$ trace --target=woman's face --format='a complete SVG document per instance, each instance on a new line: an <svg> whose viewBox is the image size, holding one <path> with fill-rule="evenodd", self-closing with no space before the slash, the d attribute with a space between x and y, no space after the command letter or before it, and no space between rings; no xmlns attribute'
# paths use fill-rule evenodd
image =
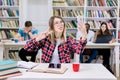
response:
<svg viewBox="0 0 120 80"><path fill-rule="evenodd" d="M106 25L104 23L101 27L103 33L106 29Z"/></svg>
<svg viewBox="0 0 120 80"><path fill-rule="evenodd" d="M61 19L57 18L55 18L54 21L54 28L55 32L62 33L64 29L64 23Z"/></svg>

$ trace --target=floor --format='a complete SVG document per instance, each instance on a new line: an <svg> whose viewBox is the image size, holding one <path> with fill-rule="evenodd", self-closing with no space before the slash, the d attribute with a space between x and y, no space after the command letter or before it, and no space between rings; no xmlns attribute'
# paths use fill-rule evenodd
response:
<svg viewBox="0 0 120 80"><path fill-rule="evenodd" d="M120 80L120 75L119 75L119 77L117 77L117 80ZM119 71L119 74L120 74L120 71ZM120 65L119 66L120 67ZM114 70L116 70L114 69ZM120 69L120 68L119 69ZM114 71L115 72L115 71Z"/></svg>

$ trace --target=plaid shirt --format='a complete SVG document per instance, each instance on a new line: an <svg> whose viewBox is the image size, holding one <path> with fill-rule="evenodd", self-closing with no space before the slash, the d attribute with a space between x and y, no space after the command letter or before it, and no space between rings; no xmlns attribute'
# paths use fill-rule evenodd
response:
<svg viewBox="0 0 120 80"><path fill-rule="evenodd" d="M42 51L42 55L41 59L42 63L50 63L51 61L54 50L55 50L56 42L54 44L52 43L51 42L49 37L47 37L39 41L35 41L37 40L35 38L27 42L25 46L24 47L25 50L30 51L38 51L41 47ZM81 37L80 40L77 44L76 40L73 39L69 37L67 37L67 41L64 43L59 45L58 47L58 51L59 59L61 63L70 63L70 53L73 52L79 54L82 52L83 52L84 49L86 45L87 41L85 40L86 41L82 41Z"/></svg>

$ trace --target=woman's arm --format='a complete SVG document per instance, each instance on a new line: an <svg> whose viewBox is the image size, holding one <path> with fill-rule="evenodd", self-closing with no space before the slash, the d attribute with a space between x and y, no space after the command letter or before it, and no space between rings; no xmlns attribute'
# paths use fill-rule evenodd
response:
<svg viewBox="0 0 120 80"><path fill-rule="evenodd" d="M36 38L33 39L28 41L27 42L24 46L24 49L28 51L38 51L41 47L42 49L42 47L44 43L44 39L39 41L36 41Z"/></svg>
<svg viewBox="0 0 120 80"><path fill-rule="evenodd" d="M50 33L51 32L47 31L45 32L44 32L39 35L35 38L27 42L25 46L24 45L24 49L28 51L32 51L36 50L36 51L40 49L41 47L42 49L42 45L43 47L45 43L45 39Z"/></svg>
<svg viewBox="0 0 120 80"><path fill-rule="evenodd" d="M82 40L82 38L80 38L79 42L75 42L77 41L71 38L68 38L68 43L70 48L72 52L79 54L84 51L85 47L87 43L87 40Z"/></svg>
<svg viewBox="0 0 120 80"><path fill-rule="evenodd" d="M98 32L98 31L97 30L94 37L94 41L95 43L97 38Z"/></svg>
<svg viewBox="0 0 120 80"><path fill-rule="evenodd" d="M86 27L83 21L79 21L78 24L78 29L81 33L82 35L82 39L83 41L87 39L87 36Z"/></svg>
<svg viewBox="0 0 120 80"><path fill-rule="evenodd" d="M110 44L117 41L115 39L113 36L112 38L109 42Z"/></svg>

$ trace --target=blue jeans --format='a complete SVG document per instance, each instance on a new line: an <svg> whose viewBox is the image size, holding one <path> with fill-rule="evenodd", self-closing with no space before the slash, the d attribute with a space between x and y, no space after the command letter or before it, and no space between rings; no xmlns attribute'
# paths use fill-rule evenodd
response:
<svg viewBox="0 0 120 80"><path fill-rule="evenodd" d="M89 59L85 62L89 63L94 59L95 59L98 54L98 51L95 49L90 49L91 53ZM83 63L84 61L83 60L84 52L80 54L80 62Z"/></svg>

